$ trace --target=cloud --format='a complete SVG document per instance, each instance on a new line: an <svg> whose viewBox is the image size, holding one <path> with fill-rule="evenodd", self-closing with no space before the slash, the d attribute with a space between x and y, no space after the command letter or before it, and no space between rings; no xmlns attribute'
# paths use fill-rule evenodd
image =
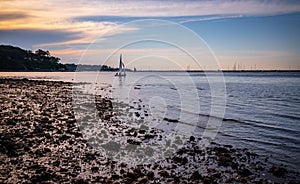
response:
<svg viewBox="0 0 300 184"><path fill-rule="evenodd" d="M104 26L111 27L113 22L126 22L132 20L144 18L167 18L172 21L177 21L181 23L192 21L198 21L231 18L235 18L243 16L271 15L291 13L300 11L300 2L294 1L267 1L249 0L237 1L233 0L221 1L217 0L209 1L155 1L135 1L131 0L125 1L100 1L94 0L87 2L83 0L70 0L62 1L58 0L46 1L42 1L38 2L34 0L23 1L20 0L13 1L1 1L0 29L13 30L18 29L61 30L65 29L86 32L94 32L100 29ZM94 22L101 22L101 25Z"/></svg>
<svg viewBox="0 0 300 184"><path fill-rule="evenodd" d="M39 30L27 29L23 29L21 30L0 30L1 45L2 44L10 44L19 46L24 48L28 48L32 49L32 47L32 46L37 45L41 43L54 42L71 40L75 40L79 38L79 33L77 32L55 31L57 30Z"/></svg>
<svg viewBox="0 0 300 184"><path fill-rule="evenodd" d="M138 19L155 18L168 20L183 23L198 21L207 21L219 19L227 19L238 18L246 16L268 16L298 12L300 12L300 1L281 1L277 0L271 1L247 0L228 0L222 1L218 0L186 1L159 1L155 0L139 1L130 0L124 1L119 0L105 1L92 0L88 2L84 0L67 0L63 1L59 0L49 0L45 1L27 0L28 1L18 0L10 1L1 1L0 26L0 30L5 31L7 43L10 37L14 43L21 43L21 41L32 44L36 47L62 48L71 45L77 45L81 49L91 42L96 38L99 40L104 40L109 36L137 30L134 27L118 26L122 23ZM0 33L1 38L3 38L4 33ZM28 34L27 39L22 36ZM18 36L12 37L18 33ZM35 33L39 34L34 37ZM21 39L18 42L17 38Z"/></svg>
<svg viewBox="0 0 300 184"><path fill-rule="evenodd" d="M131 0L127 1L98 1L94 0L88 2L81 0L76 1L72 0L63 1L57 0L37 2L33 0L23 1L18 0L14 1L6 1L2 2L2 17L0 14L0 20L9 24L1 24L0 29L16 29L33 28L42 29L61 28L66 24L66 28L70 28L69 24L79 24L75 21L83 22L85 25L87 21L93 21L93 16L99 22L103 22L110 23L116 21L128 21L140 18L169 18L175 20L182 18L189 19L194 21L209 20L220 18L231 18L243 16L264 16L282 14L292 13L300 11L300 2L294 1L269 1L247 0L239 1L231 0L221 1L217 0L207 1L154 1L135 1ZM28 16L32 16L30 21L21 22L7 21L14 19L14 20L22 18L28 20Z"/></svg>
<svg viewBox="0 0 300 184"><path fill-rule="evenodd" d="M89 4L82 0L78 0L75 4L74 1L56 1L48 2L48 6L52 6L59 11L63 11L70 16L86 16L90 15L103 16L116 16L139 17L163 17L186 16L220 15L269 15L291 13L300 11L300 3L296 1L282 1L276 0L270 1L248 0L243 0L239 1L233 0L222 1L218 0L207 1L209 0L197 1L158 1L154 0L150 1L135 1L131 0L123 1L119 0L105 1L89 1Z"/></svg>
<svg viewBox="0 0 300 184"><path fill-rule="evenodd" d="M25 13L21 13L15 12L5 13L1 12L0 15L0 21L7 20L23 19L26 18L30 17L29 15Z"/></svg>
<svg viewBox="0 0 300 184"><path fill-rule="evenodd" d="M154 17L147 17L139 16L135 17L121 16L87 16L77 17L73 19L76 21L84 21L101 22L105 22L107 21L117 23L119 24L128 22L132 21L148 19L150 18L153 19L166 20L179 23L195 22L202 21L207 21L223 19L228 19L239 18L244 17L241 15L209 15L205 16L184 16L164 17L160 16Z"/></svg>

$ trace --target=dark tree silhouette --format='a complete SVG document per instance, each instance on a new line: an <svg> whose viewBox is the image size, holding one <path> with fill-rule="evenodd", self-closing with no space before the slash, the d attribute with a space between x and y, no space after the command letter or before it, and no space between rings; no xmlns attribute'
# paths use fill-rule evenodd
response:
<svg viewBox="0 0 300 184"><path fill-rule="evenodd" d="M48 50L46 51L39 49L35 51L35 54L43 57L49 57L50 56L50 52Z"/></svg>
<svg viewBox="0 0 300 184"><path fill-rule="evenodd" d="M0 45L0 71L58 71L56 70L62 71L66 70L66 66L60 63L59 62L60 58L52 56L51 56L49 50L45 51L41 49L36 50L33 54L30 50L25 50L20 48L8 45Z"/></svg>

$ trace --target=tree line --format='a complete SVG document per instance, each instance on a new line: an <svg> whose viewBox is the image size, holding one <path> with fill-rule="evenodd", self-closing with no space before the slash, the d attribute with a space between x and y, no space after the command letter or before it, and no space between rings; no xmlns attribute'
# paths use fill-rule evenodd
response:
<svg viewBox="0 0 300 184"><path fill-rule="evenodd" d="M61 71L66 70L66 66L60 63L59 64L60 58L52 56L51 55L49 51L45 51L40 49L36 50L34 53L30 50L25 50L18 47L16 47L9 45L0 45L0 70L5 71Z"/></svg>
<svg viewBox="0 0 300 184"><path fill-rule="evenodd" d="M0 45L0 71L117 71L119 68L115 68L105 65L84 65L68 64L64 64L60 63L60 57L55 57L51 55L50 51L46 50L39 49L33 52L30 50L25 50L18 47L13 46L9 45Z"/></svg>

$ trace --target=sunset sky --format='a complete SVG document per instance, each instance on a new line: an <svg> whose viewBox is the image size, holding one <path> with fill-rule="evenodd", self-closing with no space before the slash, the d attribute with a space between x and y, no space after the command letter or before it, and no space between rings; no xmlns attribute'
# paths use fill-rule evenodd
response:
<svg viewBox="0 0 300 184"><path fill-rule="evenodd" d="M197 59L201 60L201 66L211 69L216 67L210 64L216 57L222 69L232 69L235 62L242 69L300 69L300 1L295 0L289 1L272 0L260 1L253 0L247 1L228 0L220 1L130 1L99 1L67 0L63 1L57 0L42 1L28 0L0 0L0 32L1 44L7 44L17 46L26 49L35 50L39 48L49 50L52 54L61 58L62 63L105 64L117 66L118 54L123 53L125 62L132 63L126 65L131 67L135 66L140 69L174 69L183 68L198 69L198 66L193 64L191 57L186 55L186 50Z"/></svg>

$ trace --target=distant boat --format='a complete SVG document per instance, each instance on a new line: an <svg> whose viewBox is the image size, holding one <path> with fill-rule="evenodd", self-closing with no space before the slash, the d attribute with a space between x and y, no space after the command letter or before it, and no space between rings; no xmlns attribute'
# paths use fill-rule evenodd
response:
<svg viewBox="0 0 300 184"><path fill-rule="evenodd" d="M119 71L114 75L117 76L121 76L119 77L123 76L126 76L125 67L124 63L122 61L122 54L120 54L119 69Z"/></svg>

